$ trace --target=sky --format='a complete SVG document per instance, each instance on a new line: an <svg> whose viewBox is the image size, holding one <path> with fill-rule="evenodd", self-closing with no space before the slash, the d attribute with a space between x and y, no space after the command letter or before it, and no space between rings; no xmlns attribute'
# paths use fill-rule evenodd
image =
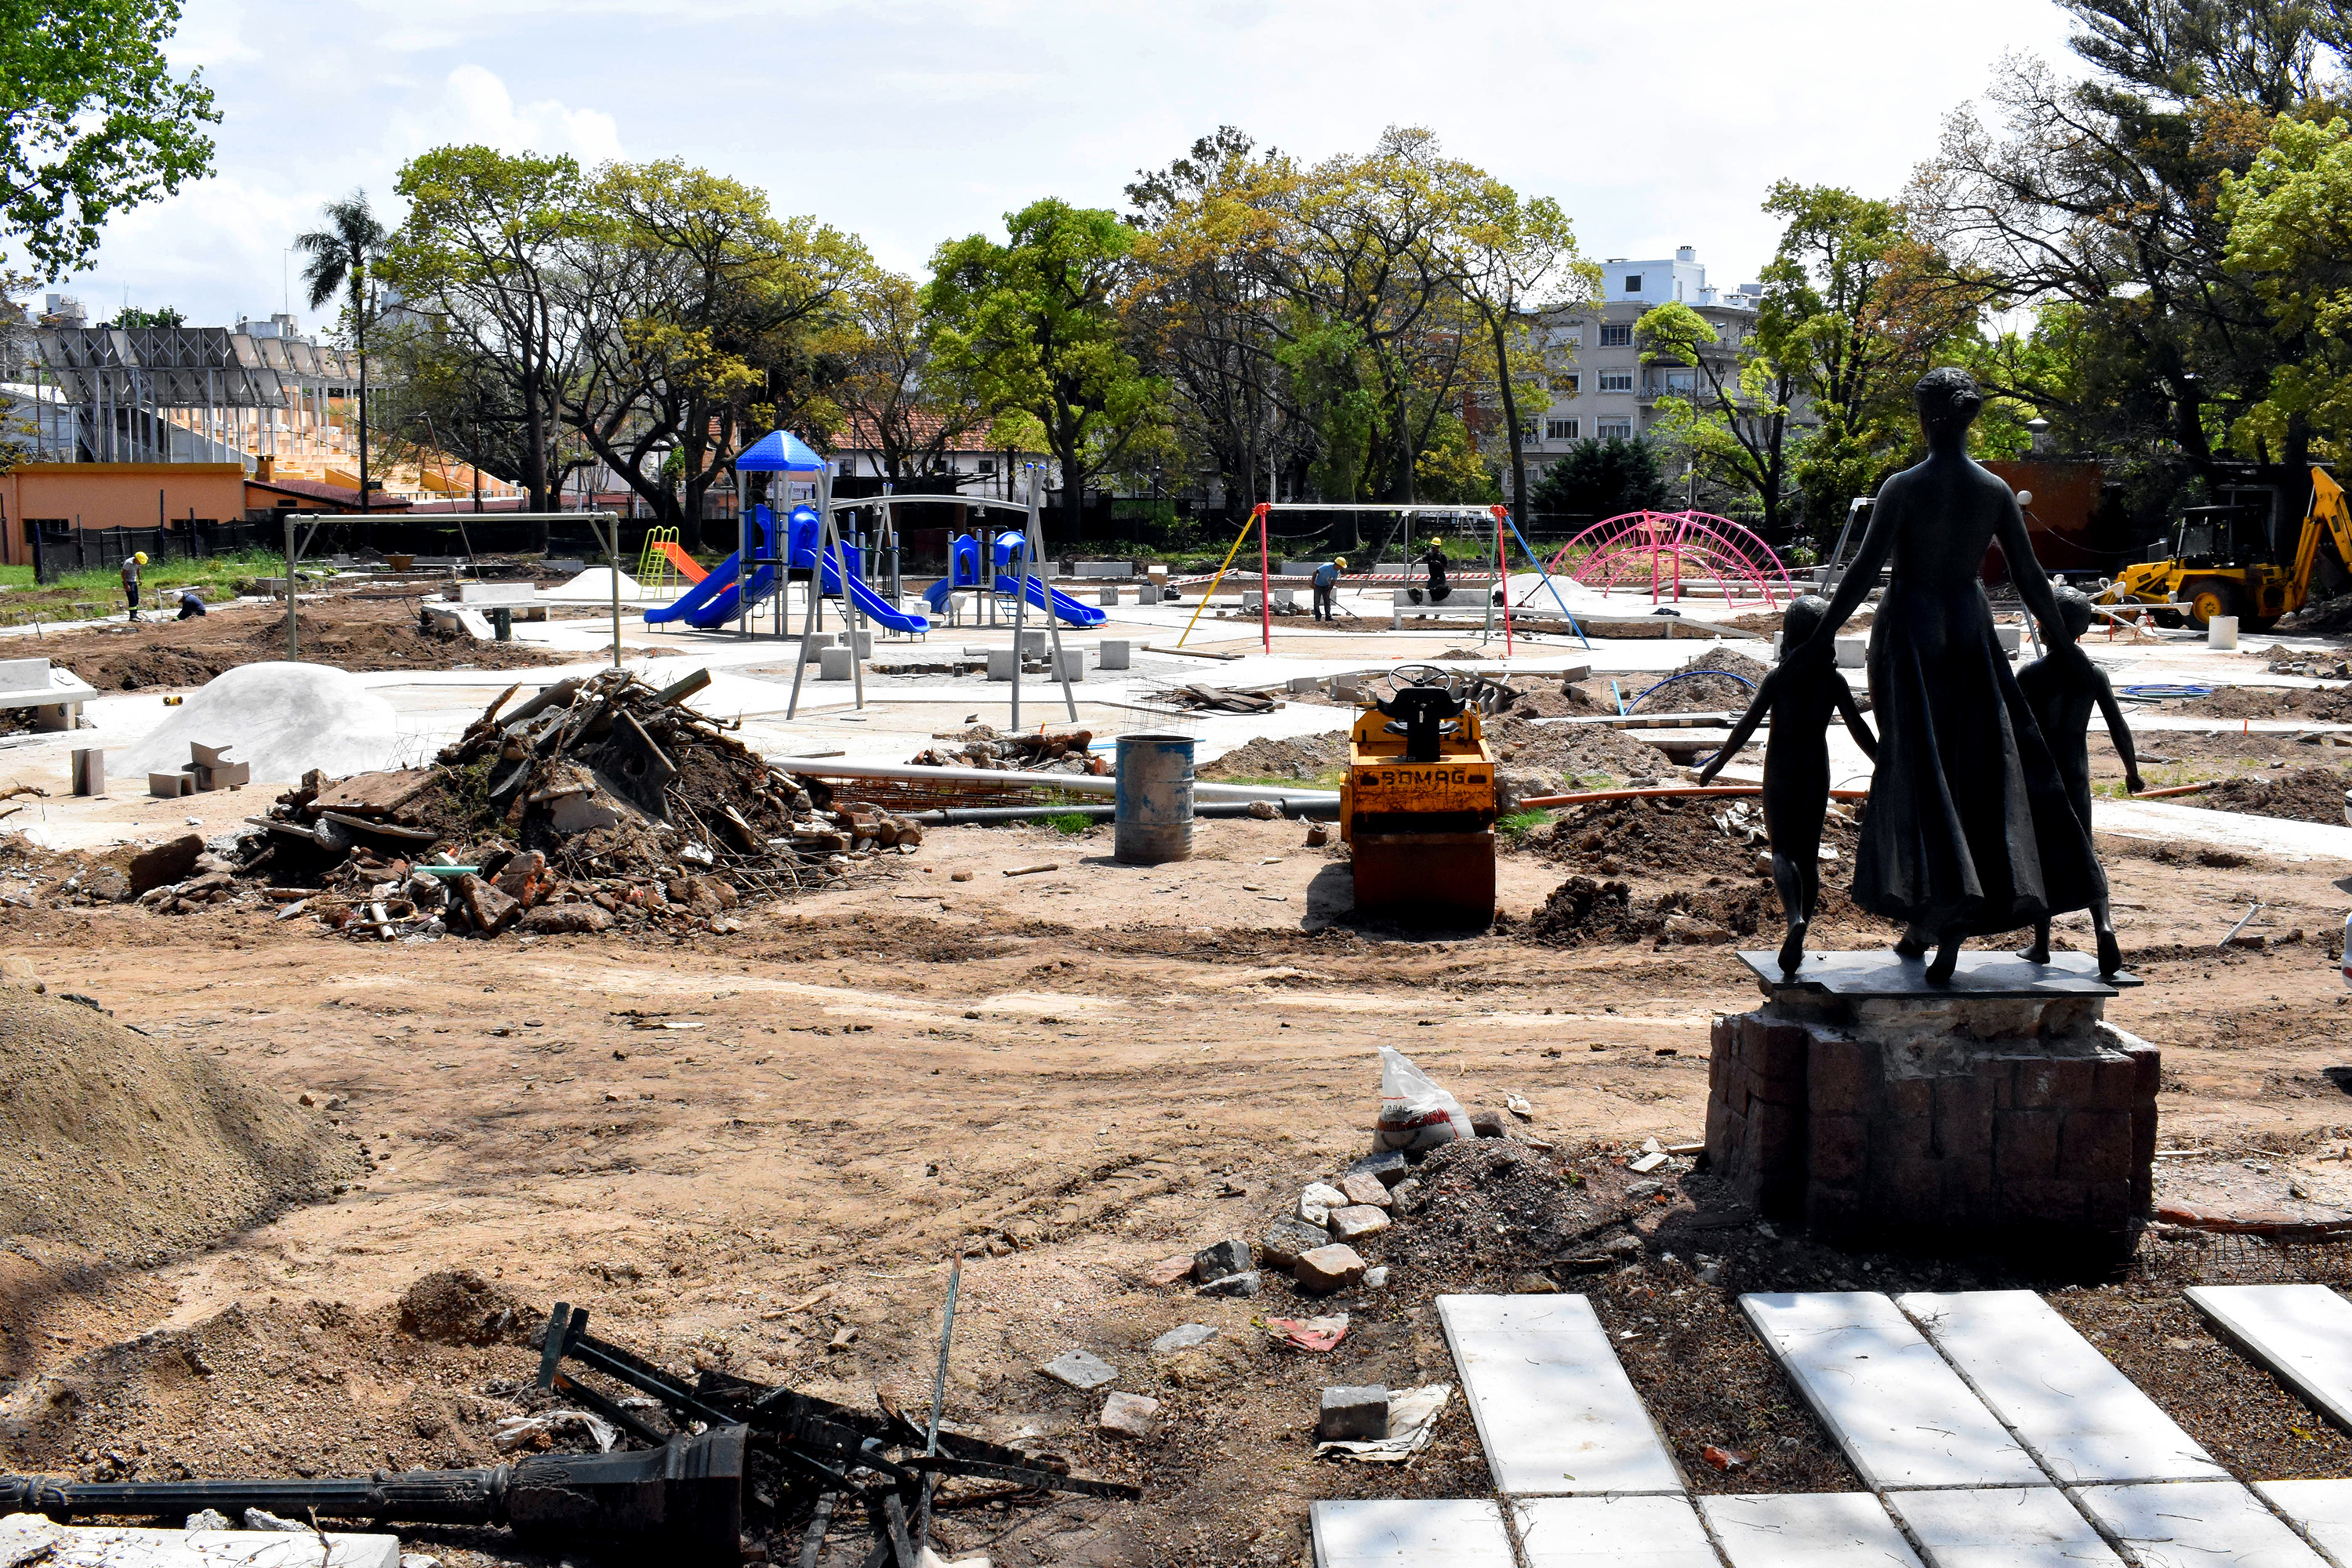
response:
<svg viewBox="0 0 2352 1568"><path fill-rule="evenodd" d="M1447 153L1564 205L1589 258L1651 258L1691 244L1717 287L1754 279L1778 236L1759 203L1777 178L1892 196L1936 146L1945 115L1982 93L2005 52L2064 56L2065 16L2050 0L1986 0L1962 13L1870 0L1683 0L1548 5L1383 0L188 0L171 57L203 72L222 110L214 177L111 222L95 264L63 286L100 320L123 305L177 308L193 324L226 324L287 308L289 246L328 200L361 188L395 220L394 175L404 159L450 142L573 154L584 163L678 157L764 188L779 214L807 213L861 236L881 261L919 277L942 239L1000 227L1003 215L1045 195L1117 209L1136 170L1162 165L1223 123L1308 160L1366 151L1389 124L1428 126ZM291 302L307 331L318 325L295 277Z"/></svg>

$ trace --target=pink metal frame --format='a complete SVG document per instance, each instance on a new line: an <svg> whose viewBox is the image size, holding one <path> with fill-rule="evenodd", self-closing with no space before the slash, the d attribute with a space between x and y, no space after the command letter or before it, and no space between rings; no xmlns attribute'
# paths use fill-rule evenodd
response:
<svg viewBox="0 0 2352 1568"><path fill-rule="evenodd" d="M1574 536L1555 553L1549 569L1606 594L1622 584L1638 589L1646 583L1654 605L1664 597L1680 601L1685 579L1716 584L1729 599L1737 587L1750 590L1769 607L1778 607L1780 596L1793 597L1797 591L1781 559L1761 538L1730 519L1693 510L1664 512L1642 510L1606 519Z"/></svg>

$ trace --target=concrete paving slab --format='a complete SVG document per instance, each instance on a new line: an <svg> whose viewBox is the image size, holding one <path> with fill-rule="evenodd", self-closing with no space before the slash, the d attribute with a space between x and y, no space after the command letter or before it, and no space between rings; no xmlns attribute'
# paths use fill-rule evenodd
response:
<svg viewBox="0 0 2352 1568"><path fill-rule="evenodd" d="M2223 1468L2039 1295L2023 1290L1906 1294L1897 1302L2036 1458L2061 1484L2227 1479Z"/></svg>
<svg viewBox="0 0 2352 1568"><path fill-rule="evenodd" d="M2192 1304L2316 1407L2340 1425L2352 1426L2352 1303L2326 1286L2315 1284L2190 1287L2186 1293Z"/></svg>
<svg viewBox="0 0 2352 1568"><path fill-rule="evenodd" d="M1526 1568L1619 1568L1636 1563L1643 1568L1719 1568L1719 1559L1694 1507L1685 1497L1624 1497L1545 1498L1515 1503L1514 1517Z"/></svg>
<svg viewBox="0 0 2352 1568"><path fill-rule="evenodd" d="M1887 1296L1875 1292L1749 1294L1740 1298L1743 1310L1864 1479L1873 1489L2047 1484L2047 1477Z"/></svg>
<svg viewBox="0 0 2352 1568"><path fill-rule="evenodd" d="M1315 1568L1516 1568L1516 1562L1498 1503L1489 1500L1370 1500L1316 1502L1309 1511Z"/></svg>
<svg viewBox="0 0 2352 1568"><path fill-rule="evenodd" d="M1921 1568L1920 1562L1877 1498L1866 1492L1707 1497L1699 1505L1731 1568Z"/></svg>
<svg viewBox="0 0 2352 1568"><path fill-rule="evenodd" d="M2044 1487L1896 1492L1888 1495L1888 1504L1911 1532L1932 1568L2121 1568L2122 1560L2058 1489Z"/></svg>
<svg viewBox="0 0 2352 1568"><path fill-rule="evenodd" d="M2249 1489L2232 1480L2082 1488L2074 1494L2084 1510L2144 1568L2325 1568L2324 1561Z"/></svg>
<svg viewBox="0 0 2352 1568"><path fill-rule="evenodd" d="M1579 1295L1444 1296L1437 1299L1441 1317L1498 1490L1509 1495L1680 1494L1684 1481L1585 1297Z"/></svg>
<svg viewBox="0 0 2352 1568"><path fill-rule="evenodd" d="M2256 1483L2255 1489L2338 1568L2352 1568L2352 1479L2302 1479Z"/></svg>
<svg viewBox="0 0 2352 1568"><path fill-rule="evenodd" d="M0 1520L0 1563L54 1568L398 1568L401 1555L397 1537L387 1533L299 1533L252 1531L195 1531L117 1526L58 1525L35 1514L13 1514Z"/></svg>

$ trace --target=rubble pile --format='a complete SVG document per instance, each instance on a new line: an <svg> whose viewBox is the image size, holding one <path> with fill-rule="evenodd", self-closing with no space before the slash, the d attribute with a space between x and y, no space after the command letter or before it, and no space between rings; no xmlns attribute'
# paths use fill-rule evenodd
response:
<svg viewBox="0 0 2352 1568"><path fill-rule="evenodd" d="M226 854L209 847L186 877L150 888L141 901L169 914L247 897L254 878L285 919L304 913L332 929L373 939L465 934L595 932L619 925L731 931L744 896L778 896L839 879L877 852L912 853L923 830L871 805L835 805L827 784L779 773L709 721L679 705L708 679L699 674L663 691L619 671L556 683L506 711L511 687L427 768L379 772L333 781L313 771Z"/></svg>
<svg viewBox="0 0 2352 1568"><path fill-rule="evenodd" d="M1045 730L1037 733L1004 734L983 723L961 732L938 734L933 739L949 744L928 748L908 760L909 765L971 768L993 771L1053 772L1104 776L1112 772L1108 759L1091 753L1092 731L1082 729Z"/></svg>
<svg viewBox="0 0 2352 1568"><path fill-rule="evenodd" d="M2223 779L2204 794L2183 797L2182 804L2277 818L2337 825L2352 820L2352 773L2339 767L2314 764Z"/></svg>

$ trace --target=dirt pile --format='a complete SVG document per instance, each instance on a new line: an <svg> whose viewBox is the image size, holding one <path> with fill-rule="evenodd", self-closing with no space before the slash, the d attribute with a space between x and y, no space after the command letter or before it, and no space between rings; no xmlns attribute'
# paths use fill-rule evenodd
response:
<svg viewBox="0 0 2352 1568"><path fill-rule="evenodd" d="M2315 723L2352 723L2352 689L2249 687L2225 687L2206 697L2164 705L2162 711L2173 715L2219 718L2293 720Z"/></svg>
<svg viewBox="0 0 2352 1568"><path fill-rule="evenodd" d="M2352 663L2341 655L2315 654L2295 651L2277 644L2268 651L2266 667L2269 672L2325 680L2352 680Z"/></svg>
<svg viewBox="0 0 2352 1568"><path fill-rule="evenodd" d="M1276 739L1256 737L1197 769L1199 777L1222 780L1243 779L1307 780L1346 768L1349 755L1349 731L1337 731L1323 734Z"/></svg>
<svg viewBox="0 0 2352 1568"><path fill-rule="evenodd" d="M1554 824L1543 845L1548 855L1563 865L1609 877L1626 876L1676 881L1718 877L1745 879L1756 876L1757 858L1767 850L1760 813L1751 800L1703 797L1614 800L1587 804ZM1824 845L1839 849L1847 865L1855 841L1855 827L1835 808L1824 823Z"/></svg>
<svg viewBox="0 0 2352 1568"><path fill-rule="evenodd" d="M324 1199L360 1173L358 1155L323 1120L287 1105L275 1095L233 1078L208 1057L152 1040L86 1005L12 988L0 990L0 1237L68 1245L123 1263L146 1261L184 1251L296 1205Z"/></svg>
<svg viewBox="0 0 2352 1568"><path fill-rule="evenodd" d="M506 1290L469 1269L439 1270L422 1277L400 1300L399 1319L402 1331L429 1342L457 1345L520 1344L526 1341L535 1324L530 1311Z"/></svg>
<svg viewBox="0 0 2352 1568"><path fill-rule="evenodd" d="M1555 1158L1512 1139L1479 1138L1445 1142L1431 1152L1415 1170L1412 1208L1391 1234L1385 1257L1421 1289L1491 1288L1518 1273L1541 1271L1591 1253L1614 1258L1603 1247L1611 1232L1622 1236L1628 1218L1622 1172L1582 1162L1567 1170Z"/></svg>
<svg viewBox="0 0 2352 1568"><path fill-rule="evenodd" d="M1005 734L984 723L961 731L936 734L933 739L949 744L928 748L908 759L909 765L961 767L1000 771L1057 772L1107 776L1112 769L1108 759L1090 751L1093 732L1083 729L1055 729L1034 733Z"/></svg>
<svg viewBox="0 0 2352 1568"><path fill-rule="evenodd" d="M2346 791L2352 788L2352 770L2315 764L2227 779L2202 794L2180 797L2179 804L2279 818L2342 826L2346 824Z"/></svg>
<svg viewBox="0 0 2352 1568"><path fill-rule="evenodd" d="M1631 732L1602 725L1538 724L1515 713L1486 722L1486 732L1498 761L1510 772L1546 773L1560 792L1611 784L1632 778L1664 776L1673 772L1673 764L1664 752Z"/></svg>
<svg viewBox="0 0 2352 1568"><path fill-rule="evenodd" d="M1648 689L1643 696L1629 695L1629 703L1646 712L1743 711L1753 696L1754 687L1769 671L1769 665L1727 647L1718 647L1694 657L1673 673L1683 678ZM1729 675L1707 675L1706 671L1727 671Z"/></svg>
<svg viewBox="0 0 2352 1568"><path fill-rule="evenodd" d="M99 690L127 690L199 687L233 667L285 658L284 609L255 605L225 607L199 619L144 621L56 635L49 641L53 658ZM565 662L569 657L529 645L482 641L436 626L418 613L412 599L394 596L351 596L302 606L296 618L301 658L353 671L445 668L513 669Z"/></svg>
<svg viewBox="0 0 2352 1568"><path fill-rule="evenodd" d="M192 878L157 887L142 899L166 914L260 895L352 935L376 941L455 932L558 934L653 924L732 932L732 911L747 893L780 896L841 878L877 851L913 852L923 829L869 805L835 805L827 785L782 773L680 703L705 681L695 676L660 692L628 674L612 672L556 683L503 714L511 687L426 769L362 774L334 782L314 772L274 805L265 829L244 838L236 863L207 855Z"/></svg>

